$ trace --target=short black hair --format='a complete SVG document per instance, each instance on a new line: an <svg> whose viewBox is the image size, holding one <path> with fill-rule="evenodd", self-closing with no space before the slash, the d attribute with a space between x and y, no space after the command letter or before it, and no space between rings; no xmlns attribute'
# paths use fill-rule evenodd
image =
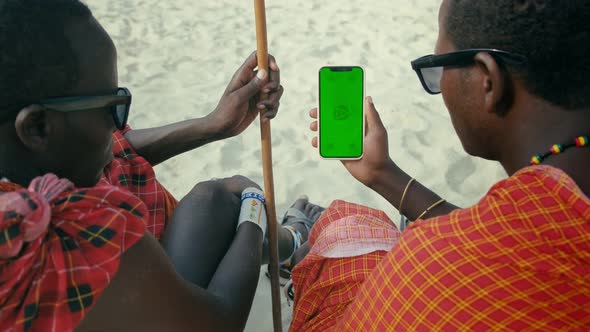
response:
<svg viewBox="0 0 590 332"><path fill-rule="evenodd" d="M0 0L0 118L4 118L10 114L31 103L47 97L59 96L75 85L79 75L79 67L76 55L65 32L68 24L75 18L86 19L92 16L90 9L84 4L78 0Z"/></svg>
<svg viewBox="0 0 590 332"><path fill-rule="evenodd" d="M521 77L529 92L563 108L571 110L590 108L590 1L586 0L449 0L450 4L446 21L446 30L450 39L458 49L477 48L494 48L523 55L528 58L527 65L521 67L513 66L508 70Z"/></svg>

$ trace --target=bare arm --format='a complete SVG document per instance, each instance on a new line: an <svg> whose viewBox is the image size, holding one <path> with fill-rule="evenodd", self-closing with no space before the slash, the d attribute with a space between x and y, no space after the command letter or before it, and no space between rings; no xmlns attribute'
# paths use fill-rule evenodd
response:
<svg viewBox="0 0 590 332"><path fill-rule="evenodd" d="M155 165L175 156L194 149L211 142L239 135L252 123L262 110L264 119L271 119L275 117L278 111L280 99L283 93L283 88L280 84L280 75L278 66L273 56L269 55L269 62L270 74L263 71L258 72L254 70L257 65L256 53L252 53L235 73L223 94L216 108L206 117L187 121L156 128L130 131L124 136L135 149L139 155L143 156L150 164ZM260 92L267 94L265 100L260 100Z"/></svg>
<svg viewBox="0 0 590 332"><path fill-rule="evenodd" d="M218 134L219 131L208 117L204 117L155 128L136 130L132 130L126 133L125 137L134 148L138 154L144 157L152 165L156 165L178 155L215 141L220 138Z"/></svg>
<svg viewBox="0 0 590 332"><path fill-rule="evenodd" d="M399 210L402 196L411 178L396 165L389 156L388 134L373 103L372 97L365 98L366 130L363 146L363 157L359 160L343 160L342 163L357 180L378 193ZM426 210L441 199L437 194L417 182L413 182L406 193L401 211L409 220L415 220ZM446 202L431 209L423 218L445 215L459 207ZM317 121L319 109L315 108L310 111L310 117L314 119L309 128L316 133L319 127ZM318 137L313 137L311 146L318 147Z"/></svg>
<svg viewBox="0 0 590 332"><path fill-rule="evenodd" d="M229 250L206 290L192 285L181 278L176 272L160 245L154 237L147 234L135 245L123 255L119 270L95 306L76 331L193 331L197 330L210 331L239 331L244 328L251 306L258 279L261 253L262 233L255 225L247 223L241 226Z"/></svg>
<svg viewBox="0 0 590 332"><path fill-rule="evenodd" d="M391 161L381 172L376 178L378 179L369 187L378 193L397 209L399 209L401 200L403 193L411 179L409 175L404 172ZM424 212L430 206L442 198L416 180L409 186L405 196L401 212L410 220L414 220ZM446 202L443 204L439 205L431 210L423 217L428 218L447 214L454 210L460 208L450 203Z"/></svg>

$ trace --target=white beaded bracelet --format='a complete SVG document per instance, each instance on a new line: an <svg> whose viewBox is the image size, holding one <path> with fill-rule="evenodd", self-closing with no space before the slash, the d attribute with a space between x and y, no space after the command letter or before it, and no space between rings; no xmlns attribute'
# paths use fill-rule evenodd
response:
<svg viewBox="0 0 590 332"><path fill-rule="evenodd" d="M239 227L243 222L250 222L257 225L263 231L263 239L266 232L267 226L267 217L265 207L266 202L262 191L256 188L250 187L252 188L246 188L242 193L241 204L241 208L237 226Z"/></svg>

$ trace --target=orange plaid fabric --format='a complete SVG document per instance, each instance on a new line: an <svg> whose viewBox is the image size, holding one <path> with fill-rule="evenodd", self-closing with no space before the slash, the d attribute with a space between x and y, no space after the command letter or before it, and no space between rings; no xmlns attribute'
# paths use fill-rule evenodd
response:
<svg viewBox="0 0 590 332"><path fill-rule="evenodd" d="M356 292L365 279L399 239L400 233L385 213L362 206L342 201L335 201L324 212L312 229L308 240L311 248L307 257L294 268L292 276L295 287L295 309L290 331L323 331L334 325L341 317L347 307L355 298Z"/></svg>
<svg viewBox="0 0 590 332"><path fill-rule="evenodd" d="M445 216L417 222L403 233L398 243L373 270L356 292L355 298L334 323L330 324L333 331L485 331L490 330L553 331L557 330L590 331L590 200L564 172L548 166L527 167L508 179L496 184L480 202L471 208L459 210ZM333 275L335 285L340 277Z"/></svg>

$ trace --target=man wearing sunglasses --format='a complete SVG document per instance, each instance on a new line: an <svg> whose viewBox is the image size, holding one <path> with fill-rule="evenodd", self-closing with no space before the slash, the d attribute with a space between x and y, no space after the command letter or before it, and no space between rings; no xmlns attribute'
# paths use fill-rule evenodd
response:
<svg viewBox="0 0 590 332"><path fill-rule="evenodd" d="M370 97L366 101L367 127L363 160L342 162L354 177L384 197L405 216L401 223L403 234L383 212L337 200L324 213L312 230L309 242L295 256L301 257L310 252L292 271L296 304L291 331L387 331L590 330L590 198L590 154L588 149L590 138L590 32L590 2L585 0L495 0L443 0L439 16L439 33L434 55L421 57L410 63L428 94L442 94L454 127L467 154L500 162L510 177L493 186L480 202L471 207L461 209L445 201L400 169L389 156L387 134ZM317 109L313 109L310 117L317 119ZM437 165L423 165L435 171ZM310 129L318 131L315 120ZM311 145L318 147L315 137Z"/></svg>
<svg viewBox="0 0 590 332"><path fill-rule="evenodd" d="M214 141L238 135L250 125L262 110L265 120L276 115L283 90L276 61L271 57L270 72L255 71L257 57L253 53L235 73L215 110L205 117L153 129L132 130L126 125L133 100L130 90L118 86L116 52L112 41L85 5L77 0L0 0L0 190L0 331L196 331L242 330L247 319L260 272L264 226L246 222L238 224L242 190L258 185L242 176L200 183L178 203L156 179L152 166L177 155ZM279 246L282 259L290 255L284 248L294 249L291 233L282 229ZM269 96L265 99L258 98L261 92Z"/></svg>

